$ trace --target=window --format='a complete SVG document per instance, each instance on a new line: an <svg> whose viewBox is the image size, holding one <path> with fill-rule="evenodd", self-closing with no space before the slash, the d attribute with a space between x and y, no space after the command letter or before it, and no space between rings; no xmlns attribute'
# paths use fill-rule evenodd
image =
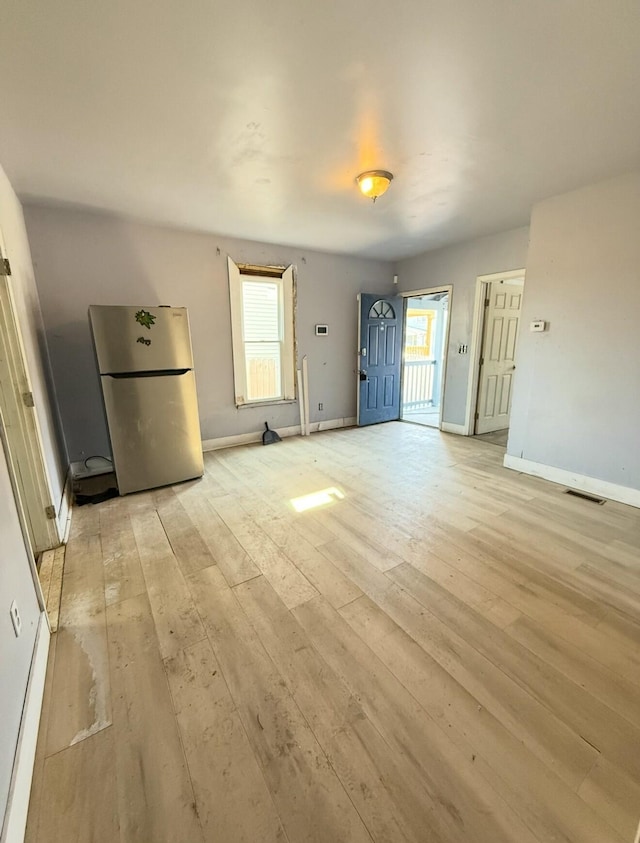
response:
<svg viewBox="0 0 640 843"><path fill-rule="evenodd" d="M293 266L286 268L237 265L229 258L229 273L236 406L295 399L294 375L294 323Z"/></svg>

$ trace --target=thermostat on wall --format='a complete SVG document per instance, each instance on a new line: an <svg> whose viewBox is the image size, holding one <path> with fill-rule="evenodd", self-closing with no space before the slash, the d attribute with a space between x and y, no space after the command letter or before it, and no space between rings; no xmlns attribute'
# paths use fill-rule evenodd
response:
<svg viewBox="0 0 640 843"><path fill-rule="evenodd" d="M546 327L545 321L541 320L535 320L530 323L530 331L535 332L543 332Z"/></svg>
<svg viewBox="0 0 640 843"><path fill-rule="evenodd" d="M315 324L315 331L316 335L320 336L324 336L328 335L328 325Z"/></svg>

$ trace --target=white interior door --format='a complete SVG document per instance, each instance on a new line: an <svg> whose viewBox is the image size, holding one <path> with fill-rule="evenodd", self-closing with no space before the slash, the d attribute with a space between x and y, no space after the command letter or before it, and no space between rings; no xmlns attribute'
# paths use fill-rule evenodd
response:
<svg viewBox="0 0 640 843"><path fill-rule="evenodd" d="M509 428L510 414L515 368L515 352L522 304L523 284L503 281L494 281L489 284L485 301L485 311L483 340L480 363L480 374L475 433L480 434Z"/></svg>
<svg viewBox="0 0 640 843"><path fill-rule="evenodd" d="M7 442L15 469L16 481L32 549L35 553L59 545L59 538L55 511L50 495L28 371L26 366L22 341L11 292L11 278L4 264L0 264L0 407L4 420ZM0 234L0 259L5 255Z"/></svg>

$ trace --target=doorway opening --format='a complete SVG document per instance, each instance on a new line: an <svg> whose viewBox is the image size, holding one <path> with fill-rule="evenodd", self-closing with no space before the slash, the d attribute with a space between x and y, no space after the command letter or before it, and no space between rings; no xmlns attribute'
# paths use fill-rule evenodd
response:
<svg viewBox="0 0 640 843"><path fill-rule="evenodd" d="M441 424L449 317L450 290L439 291L410 294L405 297L403 353L402 360L402 396L400 416L402 420L438 428Z"/></svg>
<svg viewBox="0 0 640 843"><path fill-rule="evenodd" d="M506 448L510 423L511 406L516 368L516 353L524 286L524 269L487 276L480 276L477 280L476 304L470 375L467 425L469 433L486 442Z"/></svg>

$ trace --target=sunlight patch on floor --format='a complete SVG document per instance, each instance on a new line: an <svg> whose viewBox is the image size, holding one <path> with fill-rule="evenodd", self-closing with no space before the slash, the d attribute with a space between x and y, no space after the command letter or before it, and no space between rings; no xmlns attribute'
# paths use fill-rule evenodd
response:
<svg viewBox="0 0 640 843"><path fill-rule="evenodd" d="M326 489L299 497L291 499L291 503L295 510L299 513L331 503L335 500L340 500L345 497L344 493L335 487L331 487Z"/></svg>

